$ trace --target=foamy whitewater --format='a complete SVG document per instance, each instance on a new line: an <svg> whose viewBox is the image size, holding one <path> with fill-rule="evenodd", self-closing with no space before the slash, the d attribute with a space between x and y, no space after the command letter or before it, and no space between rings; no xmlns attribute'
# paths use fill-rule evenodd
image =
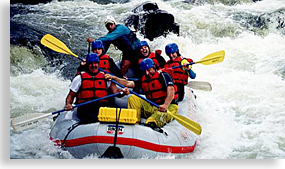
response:
<svg viewBox="0 0 285 169"><path fill-rule="evenodd" d="M225 50L225 60L218 64L210 65L194 64L193 69L197 75L195 81L206 81L212 84L213 91L205 91L193 90L197 97L197 113L198 121L203 130L197 141L196 150L183 158L190 159L285 159L285 33L284 29L278 29L278 21L273 20L260 27L254 24L255 19L253 16L267 16L273 19L279 17L278 9L284 14L285 0L265 0L254 3L247 1L236 1L235 5L222 3L218 1L202 4L189 4L182 1L169 1L153 0L158 4L159 8L165 10L174 15L176 21L180 26L180 36L170 34L166 37L161 37L149 42L151 49L162 49L165 60L169 60L164 51L165 44L173 42L178 44L182 56L198 61L208 54L221 50ZM60 70L55 70L47 64L48 60L39 52L35 52L23 47L13 46L11 47L10 82L10 115L11 119L27 113L50 113L63 108L70 83L70 79L64 78ZM65 34L68 38L68 45L73 52L79 42L84 43L86 38L90 36L95 38L104 35L107 31L104 27L103 22L106 15L115 15L118 23L131 14L131 10L143 2L132 1L124 4L113 4L101 5L91 1L83 0L58 2L54 1L50 3L30 6L35 13L18 14L9 19L19 22L27 22L38 25L47 31L51 28ZM73 158L69 153L53 145L49 138L49 133L53 122L52 118L47 118L37 127L16 134L10 127L10 158L63 159ZM120 52L111 47L109 54L119 59ZM95 155L86 158L99 158ZM71 60L75 59L70 56L65 56ZM142 41L143 35L137 35ZM166 158L172 159L176 156L170 156ZM79 60L74 66L79 66ZM75 29L80 25L80 30Z"/></svg>

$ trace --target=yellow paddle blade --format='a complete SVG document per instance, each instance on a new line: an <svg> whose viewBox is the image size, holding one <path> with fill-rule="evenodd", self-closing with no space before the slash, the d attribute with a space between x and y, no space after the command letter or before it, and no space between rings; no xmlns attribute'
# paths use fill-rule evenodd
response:
<svg viewBox="0 0 285 169"><path fill-rule="evenodd" d="M196 134L199 135L201 134L202 130L201 126L197 123L189 119L184 116L177 114L172 114L172 113L168 111L166 112L170 115L178 122L183 126L185 127Z"/></svg>
<svg viewBox="0 0 285 169"><path fill-rule="evenodd" d="M204 58L199 61L198 61L194 63L200 63L206 65L216 64L222 62L224 60L225 52L226 51L222 50L217 52L216 52L208 55L204 57Z"/></svg>
<svg viewBox="0 0 285 169"><path fill-rule="evenodd" d="M46 34L41 40L41 44L42 44L47 47L53 50L64 54L68 54L73 56L77 58L78 58L78 56L69 50L67 46L62 42L60 40L49 34Z"/></svg>

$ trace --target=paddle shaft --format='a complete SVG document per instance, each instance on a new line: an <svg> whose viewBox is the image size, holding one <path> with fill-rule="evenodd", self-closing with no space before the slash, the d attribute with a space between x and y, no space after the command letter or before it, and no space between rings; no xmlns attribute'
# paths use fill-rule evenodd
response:
<svg viewBox="0 0 285 169"><path fill-rule="evenodd" d="M170 67L173 69L180 68L184 65L178 65L180 66ZM192 65L196 63L194 62L192 62L186 65L187 66Z"/></svg>
<svg viewBox="0 0 285 169"><path fill-rule="evenodd" d="M14 126L16 126L31 122L37 120L48 117L52 115L54 115L59 113L65 111L65 109L62 109L51 113L45 114L41 116L30 119L14 124ZM73 106L73 108L79 107L90 103L98 101L112 97L116 96L120 94L123 94L123 92L120 92L116 93L109 95L105 97L100 98L92 100L82 103L78 104Z"/></svg>
<svg viewBox="0 0 285 169"><path fill-rule="evenodd" d="M135 92L131 90L130 89L130 93L134 94L140 98L146 101L156 107L159 108L159 107L160 106L155 103L143 97ZM126 87L116 81L112 79L111 81L116 84L122 88L124 88Z"/></svg>
<svg viewBox="0 0 285 169"><path fill-rule="evenodd" d="M123 94L123 92L117 92L119 93L115 93L104 97L92 100L82 103L75 105L72 107L74 108L78 107L91 103L105 99L116 96L120 94ZM65 111L65 109L61 109L61 110L56 111L52 113L52 115L57 114L63 111Z"/></svg>
<svg viewBox="0 0 285 169"><path fill-rule="evenodd" d="M226 51L220 50L222 51L215 52L208 55L203 58L199 61L189 63L185 66L187 66L200 63L205 65L209 65L219 63L223 61L224 60L225 52ZM177 66L171 68L174 69L182 67L184 65L181 65Z"/></svg>

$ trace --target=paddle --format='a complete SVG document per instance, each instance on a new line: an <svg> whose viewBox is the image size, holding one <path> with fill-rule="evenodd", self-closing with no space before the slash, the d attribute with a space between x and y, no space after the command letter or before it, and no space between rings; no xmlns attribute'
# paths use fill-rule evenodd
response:
<svg viewBox="0 0 285 169"><path fill-rule="evenodd" d="M62 42L56 38L49 34L47 34L42 38L41 43L51 49L58 52L71 55L83 61L83 59L79 57L68 49L68 47ZM170 115L182 125L191 131L199 135L201 134L201 126L197 123L181 115L175 115L169 112L166 112ZM143 97L136 93L131 90L129 91L134 94L143 99L149 103L157 107L157 108L159 107L158 105ZM124 88L124 86L117 82L113 80L110 80L114 83L123 88ZM104 70L100 68L99 68L100 71Z"/></svg>
<svg viewBox="0 0 285 169"><path fill-rule="evenodd" d="M72 52L70 50L64 43L55 37L49 34L45 34L41 40L41 44L51 49L60 53L71 55L78 59L82 61L84 61L83 58L82 58L78 56ZM139 79L135 78L128 78L128 80L132 80L135 81ZM90 53L90 42L88 48L88 53ZM98 69L106 73L107 72L101 68ZM114 75L108 72L107 73Z"/></svg>
<svg viewBox="0 0 285 169"><path fill-rule="evenodd" d="M116 109L116 127L115 131L114 142L113 146L109 146L107 149L101 157L102 158L119 159L124 158L124 157L119 147L116 147L117 138L118 128L119 121L121 112L121 108L120 107L119 114L118 116L117 113L118 115L117 111L117 107Z"/></svg>
<svg viewBox="0 0 285 169"><path fill-rule="evenodd" d="M216 64L222 62L224 60L225 52L224 50L220 50L222 51L215 52L208 55L201 59L200 61L192 62L188 64L187 65L187 66L200 63L206 65ZM179 68L183 66L184 65L178 65L180 66L172 67L172 69L174 69Z"/></svg>
<svg viewBox="0 0 285 169"><path fill-rule="evenodd" d="M39 113L32 113L28 114L18 117L12 119L11 124L14 130L17 132L34 127L35 126L39 123L41 119L54 115L59 113L65 111L65 109L63 109L50 113L45 114ZM79 107L84 105L105 99L116 96L120 94L122 94L122 92L118 92L118 93L113 94L100 98L92 100L82 103L78 104L73 106L73 108Z"/></svg>
<svg viewBox="0 0 285 169"><path fill-rule="evenodd" d="M41 44L42 44L47 47L55 51L62 53L71 55L81 60L82 61L84 61L83 58L80 57L75 54L69 50L67 46L62 42L53 36L49 34L46 34L41 40Z"/></svg>
<svg viewBox="0 0 285 169"><path fill-rule="evenodd" d="M187 86L193 89L208 91L211 91L212 89L212 87L210 83L209 82L197 81L191 81L189 82L188 82Z"/></svg>

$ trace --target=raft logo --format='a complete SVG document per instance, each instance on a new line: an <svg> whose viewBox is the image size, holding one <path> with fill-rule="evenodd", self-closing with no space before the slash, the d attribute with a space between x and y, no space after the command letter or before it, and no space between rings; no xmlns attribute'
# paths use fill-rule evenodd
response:
<svg viewBox="0 0 285 169"><path fill-rule="evenodd" d="M110 134L114 134L116 130L116 125L108 125L107 129L107 133ZM118 134L123 134L124 132L124 126L118 126Z"/></svg>

